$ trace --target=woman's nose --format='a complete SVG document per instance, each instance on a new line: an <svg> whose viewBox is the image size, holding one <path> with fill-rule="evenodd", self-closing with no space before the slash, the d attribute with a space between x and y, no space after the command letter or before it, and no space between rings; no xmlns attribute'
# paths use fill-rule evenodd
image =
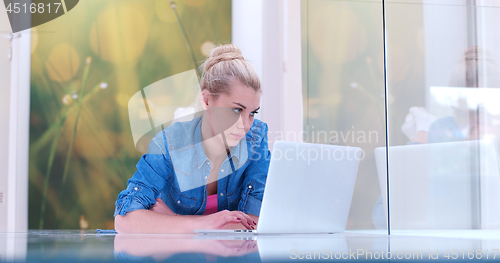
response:
<svg viewBox="0 0 500 263"><path fill-rule="evenodd" d="M235 126L239 129L242 129L246 131L244 132L248 131L251 125L250 119L247 117L243 117L240 113L240 116L237 122L237 126Z"/></svg>
<svg viewBox="0 0 500 263"><path fill-rule="evenodd" d="M252 120L248 117L244 117L240 115L240 117L238 125L239 125L238 128L243 129L244 129L245 132L248 132L252 124Z"/></svg>
<svg viewBox="0 0 500 263"><path fill-rule="evenodd" d="M236 126L239 129L244 129L245 125L243 119L243 117L241 115L241 113L237 121Z"/></svg>

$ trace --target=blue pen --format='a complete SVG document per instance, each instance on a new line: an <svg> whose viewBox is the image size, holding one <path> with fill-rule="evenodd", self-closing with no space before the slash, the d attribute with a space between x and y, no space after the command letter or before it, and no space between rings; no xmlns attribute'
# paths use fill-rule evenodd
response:
<svg viewBox="0 0 500 263"><path fill-rule="evenodd" d="M108 230L96 229L96 232L102 234L116 234L118 233L114 230Z"/></svg>

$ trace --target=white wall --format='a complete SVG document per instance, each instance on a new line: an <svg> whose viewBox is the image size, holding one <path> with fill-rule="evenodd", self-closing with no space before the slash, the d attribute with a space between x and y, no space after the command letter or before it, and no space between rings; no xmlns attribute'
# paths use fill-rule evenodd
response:
<svg viewBox="0 0 500 263"><path fill-rule="evenodd" d="M21 38L10 39L11 33L10 23L4 5L0 3L0 147L0 202L0 232L27 232L28 200L28 175L29 111L30 51L31 35L23 34ZM0 261L25 261L27 248L27 236L9 233L6 239L0 240ZM12 62L8 57L11 48ZM22 33L30 33L28 29ZM21 169L15 169L18 165ZM17 100L12 103L12 99Z"/></svg>
<svg viewBox="0 0 500 263"><path fill-rule="evenodd" d="M430 103L432 100L429 90L430 86L449 86L450 78L453 70L462 57L463 52L468 47L467 18L467 9L465 5L423 5L423 15L425 66L425 77L427 97L427 109L433 114L439 117L450 116L452 113L450 107L442 108ZM445 19L442 14L446 14Z"/></svg>
<svg viewBox="0 0 500 263"><path fill-rule="evenodd" d="M28 171L29 137L30 73L31 47L31 30L26 30L13 35L4 5L0 5L0 133L0 178L0 192L2 192L2 203L0 203L0 232L26 232L28 224ZM11 53L11 59L7 56Z"/></svg>
<svg viewBox="0 0 500 263"><path fill-rule="evenodd" d="M0 148L0 232L5 232L7 229L7 206L6 202L7 196L8 156L8 147L7 147L9 139L9 109L10 105L9 101L10 95L10 76L11 72L10 67L10 63L7 54L10 42L8 38L10 34L6 32L11 32L10 25L4 5L0 4L0 145L4 146Z"/></svg>
<svg viewBox="0 0 500 263"><path fill-rule="evenodd" d="M232 3L232 43L241 49L245 58L251 62L255 68L260 78L262 78L262 50L263 42L262 38L263 0L234 0Z"/></svg>
<svg viewBox="0 0 500 263"><path fill-rule="evenodd" d="M12 44L13 49L11 67L10 96L9 119L9 147L8 196L8 218L7 231L12 232L26 232L28 227L28 200L29 134L30 100L30 80L31 58L31 30L27 29L19 33L18 38L13 39Z"/></svg>
<svg viewBox="0 0 500 263"><path fill-rule="evenodd" d="M302 104L302 82L301 45L300 0L232 0L232 43L241 48L245 58L253 62L255 68L261 79L263 94L261 101L261 109L257 118L267 123L269 127L268 139L271 150L275 139L302 141L300 133L303 129ZM297 136L282 137L288 132Z"/></svg>

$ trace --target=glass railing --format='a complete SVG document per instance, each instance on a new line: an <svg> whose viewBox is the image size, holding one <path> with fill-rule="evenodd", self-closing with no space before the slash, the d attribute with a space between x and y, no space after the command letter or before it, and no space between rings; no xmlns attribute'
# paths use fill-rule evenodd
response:
<svg viewBox="0 0 500 263"><path fill-rule="evenodd" d="M500 2L473 0L389 0L381 1L303 0L303 57L308 58L303 62L304 126L307 141L361 147L365 155L359 169L348 222L348 229L390 229L392 233L408 233L415 230L449 230L500 229L500 179L498 163L498 149L500 130L500 107L497 101L500 97L500 33L497 29L500 15ZM325 138L318 136L320 131L329 135Z"/></svg>

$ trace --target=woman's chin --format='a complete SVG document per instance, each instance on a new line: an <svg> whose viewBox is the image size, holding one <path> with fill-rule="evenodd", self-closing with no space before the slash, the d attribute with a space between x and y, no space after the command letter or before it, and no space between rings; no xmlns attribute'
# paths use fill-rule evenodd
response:
<svg viewBox="0 0 500 263"><path fill-rule="evenodd" d="M239 144L239 142L242 140L240 139L228 137L226 137L227 139L227 143L229 147L234 147Z"/></svg>
<svg viewBox="0 0 500 263"><path fill-rule="evenodd" d="M228 140L227 142L229 147L235 147L237 144L238 146L239 140L238 141L234 140Z"/></svg>

